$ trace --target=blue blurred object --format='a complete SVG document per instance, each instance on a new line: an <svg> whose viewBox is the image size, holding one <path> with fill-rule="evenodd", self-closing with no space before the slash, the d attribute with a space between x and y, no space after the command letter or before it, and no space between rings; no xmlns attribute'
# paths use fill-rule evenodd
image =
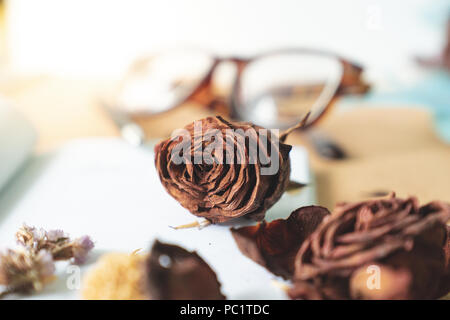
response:
<svg viewBox="0 0 450 320"><path fill-rule="evenodd" d="M363 98L364 102L379 104L395 104L407 106L420 106L426 108L433 114L436 131L440 138L450 144L450 73L443 70L442 71L429 69L420 79L413 84L409 84L395 78L388 77L385 79L392 91L374 91ZM438 38L442 38L444 42L447 41L446 28L450 14L450 0L437 0L432 2L432 5L422 5L417 13L417 23L422 25L422 29L434 30ZM425 70L417 64L415 70L421 73ZM412 53L411 51L409 59L413 59L412 56L419 56L420 52ZM439 57L440 52L435 52L434 58ZM428 53L431 59L434 55ZM405 77L404 72L401 76ZM411 75L414 77L415 73Z"/></svg>
<svg viewBox="0 0 450 320"><path fill-rule="evenodd" d="M435 124L438 135L446 142L450 144L450 74L443 71L436 71L417 83L410 87L387 93L372 93L367 95L364 100L371 103L397 103L405 105L419 105L430 110L434 116Z"/></svg>

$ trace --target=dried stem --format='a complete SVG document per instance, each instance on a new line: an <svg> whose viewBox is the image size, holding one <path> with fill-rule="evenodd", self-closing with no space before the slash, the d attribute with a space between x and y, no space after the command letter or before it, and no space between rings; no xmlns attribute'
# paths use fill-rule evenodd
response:
<svg viewBox="0 0 450 320"><path fill-rule="evenodd" d="M176 226L169 226L172 228L176 230L183 229L189 229L198 227L198 229L202 229L212 224L211 223L209 220L205 220L200 222L198 221L182 225Z"/></svg>
<svg viewBox="0 0 450 320"><path fill-rule="evenodd" d="M277 280L272 280L272 284L276 287L282 290L286 293L287 293L290 287L285 283L281 282Z"/></svg>
<svg viewBox="0 0 450 320"><path fill-rule="evenodd" d="M136 250L132 251L131 255L139 255L140 253L141 250L142 252L142 248L137 248L139 249L134 249Z"/></svg>
<svg viewBox="0 0 450 320"><path fill-rule="evenodd" d="M310 116L311 112L310 110L306 115L301 121L301 122L294 126L286 130L280 135L279 139L281 142L285 142L285 141L290 133L291 133L295 130L300 129L298 128L303 128L306 124Z"/></svg>

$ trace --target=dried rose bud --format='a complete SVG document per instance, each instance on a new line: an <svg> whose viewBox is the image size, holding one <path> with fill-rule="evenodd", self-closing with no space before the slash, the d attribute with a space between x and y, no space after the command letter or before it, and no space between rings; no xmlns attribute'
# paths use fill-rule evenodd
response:
<svg viewBox="0 0 450 320"><path fill-rule="evenodd" d="M331 216L327 217L303 244L299 251L295 261L294 287L289 291L290 297L301 299L430 299L438 298L448 292L449 288L445 251L448 239L446 223L450 218L450 205L440 202L433 202L420 207L416 198L400 199L393 195L389 198L373 200L358 203L338 205Z"/></svg>
<svg viewBox="0 0 450 320"><path fill-rule="evenodd" d="M8 292L13 292L28 293L34 291L41 291L44 285L52 279L55 268L52 256L48 251L42 250L37 253L29 251L24 248L20 248L16 250L7 250L0 254L0 284L6 287Z"/></svg>
<svg viewBox="0 0 450 320"><path fill-rule="evenodd" d="M146 264L148 291L152 299L159 300L222 300L226 297L220 291L221 286L214 271L210 267L196 252L190 252L180 247L166 244L156 241L153 246Z"/></svg>
<svg viewBox="0 0 450 320"><path fill-rule="evenodd" d="M329 213L328 209L318 206L309 206L296 209L286 220L280 219L267 223L264 221L255 226L236 228L231 229L232 234L241 252L252 260L261 265L276 275L281 276L286 279L290 279L293 275L294 271L294 259L301 245L304 241L317 227L321 222Z"/></svg>
<svg viewBox="0 0 450 320"><path fill-rule="evenodd" d="M290 167L289 153L292 146L283 143L289 131L279 137L273 131L248 123L235 123L229 122L218 116L205 118L188 125L175 136L159 143L155 148L155 163L161 182L170 195L193 214L207 219L213 223L221 223L237 217L245 216L258 220L263 219L266 211L280 198L289 183ZM303 125L307 118L305 118L298 127Z"/></svg>

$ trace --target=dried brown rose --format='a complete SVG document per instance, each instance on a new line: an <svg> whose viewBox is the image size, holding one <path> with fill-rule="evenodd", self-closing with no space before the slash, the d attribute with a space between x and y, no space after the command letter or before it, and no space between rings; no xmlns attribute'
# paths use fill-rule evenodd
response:
<svg viewBox="0 0 450 320"><path fill-rule="evenodd" d="M393 195L388 198L355 203L338 205L331 216L327 217L303 244L295 260L294 287L288 292L293 299L434 299L444 295L450 288L445 249L449 244L446 223L450 218L450 208L448 204L436 201L420 207L416 198L399 199ZM381 277L375 291L368 283L374 279L368 267L376 271Z"/></svg>
<svg viewBox="0 0 450 320"><path fill-rule="evenodd" d="M274 132L249 123L232 123L218 116L203 119L187 125L182 133L161 142L155 148L155 164L163 185L170 195L193 214L205 218L213 223L221 223L237 217L245 216L258 220L263 219L266 211L280 198L288 185L290 172L290 164L289 153L292 146L282 143L291 130L286 132L278 138ZM296 128L301 126L306 122L306 118Z"/></svg>
<svg viewBox="0 0 450 320"><path fill-rule="evenodd" d="M450 275L450 226L448 223L447 226L447 237L446 244L444 247L445 254L446 258L446 268L449 275Z"/></svg>
<svg viewBox="0 0 450 320"><path fill-rule="evenodd" d="M290 279L294 272L294 259L301 245L304 241L317 227L325 216L329 214L328 209L318 206L306 206L298 209L291 213L288 219L280 219L267 223L264 221L255 226L236 228L231 229L232 234L241 252L252 260L266 268L273 273L286 279Z"/></svg>
<svg viewBox="0 0 450 320"><path fill-rule="evenodd" d="M450 295L450 226L448 223L447 225L447 238L445 242L444 248L445 262L445 276L442 281L442 285L440 287L440 291L439 295Z"/></svg>
<svg viewBox="0 0 450 320"><path fill-rule="evenodd" d="M178 246L166 244L156 241L152 248L146 263L146 267L148 290L151 299L160 300L222 300L226 298L220 291L221 286L214 271L210 267L196 252L190 252Z"/></svg>

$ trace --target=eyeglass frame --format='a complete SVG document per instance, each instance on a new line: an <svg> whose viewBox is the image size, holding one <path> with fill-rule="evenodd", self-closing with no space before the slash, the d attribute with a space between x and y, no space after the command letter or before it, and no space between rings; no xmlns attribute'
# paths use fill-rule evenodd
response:
<svg viewBox="0 0 450 320"><path fill-rule="evenodd" d="M307 129L319 122L332 108L340 97L351 94L364 94L370 90L370 85L363 80L362 75L364 68L360 65L350 61L336 54L330 52L312 49L300 48L290 48L286 49L269 51L247 58L233 56L229 57L220 57L216 55L210 54L212 61L211 66L197 85L186 97L166 110L155 112L150 112L140 111L131 113L135 117L149 117L165 113L174 109L182 106L190 102L198 103L212 110L218 109L220 105L224 106L231 118L237 120L243 120L239 115L238 108L243 104L239 101L241 94L241 81L242 75L246 67L251 63L259 59L269 56L281 54L312 54L334 58L342 67L342 74L338 85L332 97L324 107L320 114L302 127L302 130ZM225 62L230 62L235 64L236 68L236 73L232 88L227 101L215 94L212 89L213 77L214 73L219 65ZM138 68L139 64L146 62L148 58L145 60L139 60L134 67Z"/></svg>

